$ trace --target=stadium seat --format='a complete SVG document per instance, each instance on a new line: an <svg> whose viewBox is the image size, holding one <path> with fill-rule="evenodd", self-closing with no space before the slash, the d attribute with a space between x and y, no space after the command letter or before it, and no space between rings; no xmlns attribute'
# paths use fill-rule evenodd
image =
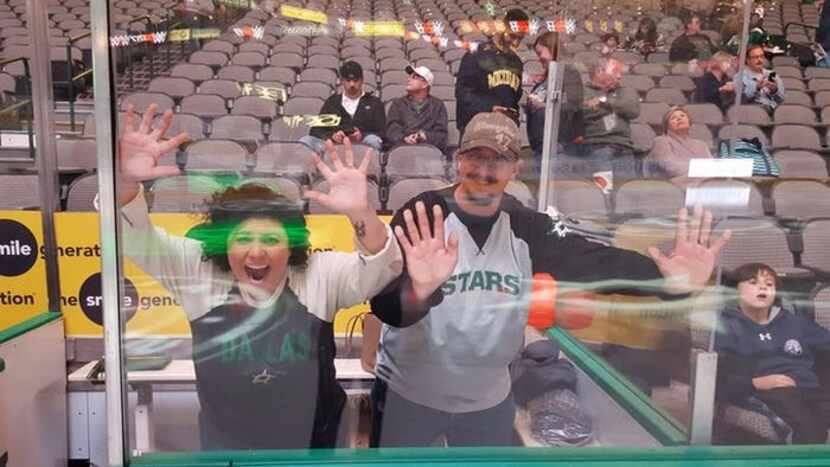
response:
<svg viewBox="0 0 830 467"><path fill-rule="evenodd" d="M255 81L256 73L254 69L246 66L235 64L225 66L218 70L217 75L216 75L218 79L235 81L242 83L249 83Z"/></svg>
<svg viewBox="0 0 830 467"><path fill-rule="evenodd" d="M286 85L292 85L296 79L296 73L292 69L281 66L272 66L261 70L260 69L259 79L263 81L273 81L282 83ZM274 61L272 57L272 63L279 63Z"/></svg>
<svg viewBox="0 0 830 467"><path fill-rule="evenodd" d="M549 191L551 204L556 207L558 211L570 217L578 219L604 219L608 217L608 212L606 197L594 182L585 180L557 180L552 183Z"/></svg>
<svg viewBox="0 0 830 467"><path fill-rule="evenodd" d="M152 80L149 85L148 92L163 93L175 98L182 98L194 94L196 91L196 84L188 78L158 77Z"/></svg>
<svg viewBox="0 0 830 467"><path fill-rule="evenodd" d="M632 121L657 126L662 126L665 114L669 111L670 107L668 104L660 102L661 103L640 103L640 113L638 117ZM703 123L698 121L697 123Z"/></svg>
<svg viewBox="0 0 830 467"><path fill-rule="evenodd" d="M277 108L277 102L273 100L253 95L241 96L234 101L231 111L231 115L250 115L268 121L276 117L278 113Z"/></svg>
<svg viewBox="0 0 830 467"><path fill-rule="evenodd" d="M691 125L689 135L693 138L705 141L710 149L714 149L715 145L713 134L707 125L695 123Z"/></svg>
<svg viewBox="0 0 830 467"><path fill-rule="evenodd" d="M536 203L534 195L531 192L528 186L522 182L517 180L512 180L505 186L505 193L511 195L517 199L521 204L530 209L536 209Z"/></svg>
<svg viewBox="0 0 830 467"><path fill-rule="evenodd" d="M291 117L285 117L275 119L271 122L269 136L270 141L287 142L296 142L302 137L308 135L310 129L304 120L299 122L293 121Z"/></svg>
<svg viewBox="0 0 830 467"><path fill-rule="evenodd" d="M37 175L21 174L0 174L0 209L6 209L15 210L32 208L36 208L40 206L39 191L39 179Z"/></svg>
<svg viewBox="0 0 830 467"><path fill-rule="evenodd" d="M215 80L208 80L201 83L198 88L197 92L200 94L211 94L218 95L226 99L231 100L241 96L241 88L235 80L223 79L217 79Z"/></svg>
<svg viewBox="0 0 830 467"><path fill-rule="evenodd" d="M200 65L188 63L181 63L176 65L172 68L170 76L173 77L181 77L190 79L197 82L200 82L212 79L215 76L213 71L208 65Z"/></svg>
<svg viewBox="0 0 830 467"><path fill-rule="evenodd" d="M185 151L185 166L187 170L210 171L245 171L250 167L248 151L238 143L228 140L211 139L196 141L188 145Z"/></svg>
<svg viewBox="0 0 830 467"><path fill-rule="evenodd" d="M401 208L403 205L414 197L426 191L438 190L444 188L448 185L446 181L441 179L419 178L397 180L389 187L389 198L386 204L387 209L394 212Z"/></svg>
<svg viewBox="0 0 830 467"><path fill-rule="evenodd" d="M165 135L166 138L170 138L180 133L184 132L188 134L190 140L197 140L205 138L205 125L201 118L195 115L182 113L174 113L171 124ZM157 116L157 122L161 117L162 116Z"/></svg>
<svg viewBox="0 0 830 467"><path fill-rule="evenodd" d="M332 93L333 90L330 84L318 82L301 82L294 85L291 90L291 97L314 97L326 100Z"/></svg>
<svg viewBox="0 0 830 467"><path fill-rule="evenodd" d="M246 115L225 115L212 121L211 139L229 139L241 141L247 141L258 142L265 139L262 128L262 122L256 116Z"/></svg>
<svg viewBox="0 0 830 467"><path fill-rule="evenodd" d="M324 68L308 68L303 70L299 76L299 81L303 81L320 82L330 84L330 85L337 82L337 75L333 70Z"/></svg>
<svg viewBox="0 0 830 467"><path fill-rule="evenodd" d="M307 67L312 68L319 68L335 70L339 68L340 64L340 60L336 57L336 53L333 55L326 55L318 54L310 56L306 65ZM310 55L313 52L309 51Z"/></svg>
<svg viewBox="0 0 830 467"><path fill-rule="evenodd" d="M722 140L741 138L749 138L747 139L758 138L765 147L769 148L769 141L767 137L759 127L752 125L735 125L731 124L722 126L719 131L718 138Z"/></svg>
<svg viewBox="0 0 830 467"><path fill-rule="evenodd" d="M97 166L97 149L94 138L69 138L63 137L56 139L57 162L59 170L76 170L78 169L90 171L95 170Z"/></svg>
<svg viewBox="0 0 830 467"><path fill-rule="evenodd" d="M811 106L813 105L813 101L811 97L805 92L796 90L786 90L784 98L784 103L789 104L793 104Z"/></svg>
<svg viewBox="0 0 830 467"><path fill-rule="evenodd" d="M802 180L783 180L775 184L772 194L775 205L775 212L777 216L783 218L805 220L820 217L830 218L830 187L818 181Z"/></svg>
<svg viewBox="0 0 830 467"><path fill-rule="evenodd" d="M769 113L762 107L758 105L736 105L729 108L727 112L727 119L729 122L743 124L756 125L763 126L772 124Z"/></svg>
<svg viewBox="0 0 830 467"><path fill-rule="evenodd" d="M246 42L240 45L238 51L247 53L251 52L255 52L260 54L265 57L268 57L271 53L271 48L267 43L263 42L253 41L255 42ZM237 63L241 65L252 66L254 65L248 65L245 63ZM235 54L231 53L232 58L232 62L235 63L233 56Z"/></svg>
<svg viewBox="0 0 830 467"><path fill-rule="evenodd" d="M295 142L277 142L260 146L256 152L256 159L255 172L260 173L287 175L297 179L302 180L307 184L311 174L316 170L313 161L313 152L303 144Z"/></svg>
<svg viewBox="0 0 830 467"><path fill-rule="evenodd" d="M180 111L184 113L189 113L197 115L203 118L213 118L225 115L228 113L225 99L219 95L197 94L183 98L180 107Z"/></svg>
<svg viewBox="0 0 830 467"><path fill-rule="evenodd" d="M781 177L785 178L798 177L824 177L828 175L827 165L824 159L819 155L813 152L796 150L780 150L775 152L774 157L779 164Z"/></svg>
<svg viewBox="0 0 830 467"><path fill-rule="evenodd" d="M73 212L91 212L96 211L94 201L98 193L98 178L97 174L87 174L76 179L70 184L67 195L66 210Z"/></svg>
<svg viewBox="0 0 830 467"><path fill-rule="evenodd" d="M384 103L388 102L394 99L405 96L407 94L405 85L393 84L389 85L386 85L381 89L380 98Z"/></svg>
<svg viewBox="0 0 830 467"><path fill-rule="evenodd" d="M672 88L680 90L684 92L691 92L695 90L696 86L695 84L689 76L675 75L668 75L661 78L658 85L663 88Z"/></svg>
<svg viewBox="0 0 830 467"><path fill-rule="evenodd" d="M636 215L650 217L671 216L676 214L678 209L683 206L683 193L681 189L669 182L657 180L630 180L617 188L614 198L615 213L619 215Z"/></svg>
<svg viewBox="0 0 830 467"><path fill-rule="evenodd" d="M221 40L212 40L204 44L201 49L202 51L215 52L221 52L228 56L233 55L236 49L234 45L228 42Z"/></svg>
<svg viewBox="0 0 830 467"><path fill-rule="evenodd" d="M310 97L293 97L288 99L284 106L283 111L283 115L313 115L318 114L322 107L324 102L323 99Z"/></svg>
<svg viewBox="0 0 830 467"><path fill-rule="evenodd" d="M212 68L217 69L227 64L228 62L228 56L222 52L218 52L196 51L189 57L188 62L192 64L198 64L210 66Z"/></svg>
<svg viewBox="0 0 830 467"><path fill-rule="evenodd" d="M241 51L231 57L231 64L234 65L248 67L255 71L267 66L267 56L260 52L252 51Z"/></svg>
<svg viewBox="0 0 830 467"><path fill-rule="evenodd" d="M803 231L803 243L804 249L801 256L801 263L806 267L819 270L825 275L830 274L830 219L817 219L807 223Z"/></svg>
<svg viewBox="0 0 830 467"><path fill-rule="evenodd" d="M215 178L205 175L183 175L172 177L167 177L156 180L150 190L150 211L155 212L180 212L185 213L202 212L206 210L206 203L214 193L222 190L222 186Z"/></svg>
<svg viewBox="0 0 830 467"><path fill-rule="evenodd" d="M302 69L304 66L304 59L300 54L288 52L278 52L276 47L272 50L271 63L273 64L277 64L282 67L287 67L295 69Z"/></svg>
<svg viewBox="0 0 830 467"><path fill-rule="evenodd" d="M799 125L778 125L773 128L772 139L772 148L777 149L799 149L814 150L818 151L822 150L819 136L816 130L810 127Z"/></svg>
<svg viewBox="0 0 830 467"><path fill-rule="evenodd" d="M630 124L631 139L634 144L635 149L640 152L649 152L652 147L654 139L657 135L650 125L635 123Z"/></svg>
<svg viewBox="0 0 830 467"><path fill-rule="evenodd" d="M735 218L719 221L715 227L715 235L718 236L728 229L732 231L732 237L721 252L720 259L720 265L730 271L744 264L752 262L761 262L773 267L780 275L796 270L785 232L778 227L774 221L767 219L741 219Z"/></svg>
<svg viewBox="0 0 830 467"><path fill-rule="evenodd" d="M814 318L817 323L826 329L830 329L830 285L824 284L816 290L813 296L814 310Z"/></svg>
<svg viewBox="0 0 830 467"><path fill-rule="evenodd" d="M156 112L162 112L175 109L175 104L172 98L166 94L158 93L138 92L127 95L122 101L120 108L122 111L126 111L129 105L132 104L135 112L144 113L151 104L156 104Z"/></svg>
<svg viewBox="0 0 830 467"><path fill-rule="evenodd" d="M635 75L624 75L620 81L622 87L630 88L635 90L642 94L643 94L656 87L653 79L649 76Z"/></svg>
<svg viewBox="0 0 830 467"><path fill-rule="evenodd" d="M676 105L687 105L688 100L683 92L677 89L671 88L652 88L646 94L645 101L650 102L663 102L673 106Z"/></svg>
<svg viewBox="0 0 830 467"><path fill-rule="evenodd" d="M810 125L814 125L817 123L816 112L810 107L800 105L784 104L776 107L774 114L774 121L776 125L787 124Z"/></svg>
<svg viewBox="0 0 830 467"><path fill-rule="evenodd" d="M702 104L692 104L687 106L686 108L691 116L692 122L697 123L715 126L724 124L723 114L719 108L716 105L708 103Z"/></svg>
<svg viewBox="0 0 830 467"><path fill-rule="evenodd" d="M809 91L815 92L826 91L830 90L830 79L822 78L816 78L809 80ZM794 83L789 82L785 82L785 88L788 92L791 88L786 85L793 85ZM806 90L792 86L792 89L797 90ZM798 81L801 82L803 88L803 81Z"/></svg>
<svg viewBox="0 0 830 467"><path fill-rule="evenodd" d="M444 156L438 149L430 145L402 145L390 150L387 156L386 169L387 175L393 178L422 177L439 178L446 177L446 169L444 165Z"/></svg>

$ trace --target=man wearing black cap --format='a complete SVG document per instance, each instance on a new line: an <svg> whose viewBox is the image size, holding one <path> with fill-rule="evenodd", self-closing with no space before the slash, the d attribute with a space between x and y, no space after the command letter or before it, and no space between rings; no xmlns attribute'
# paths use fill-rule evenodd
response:
<svg viewBox="0 0 830 467"><path fill-rule="evenodd" d="M456 124L461 134L474 115L483 112L500 112L510 117L518 126L519 120L519 103L522 93L522 85L523 64L516 51L526 34L529 18L521 9L510 9L504 17L504 32L495 35L490 42L480 45L476 51L467 53L462 59L457 76L455 94L457 102L456 114Z"/></svg>
<svg viewBox="0 0 830 467"><path fill-rule="evenodd" d="M347 137L352 143L361 143L369 146L381 152L386 124L385 110L382 101L370 93L363 93L363 71L361 66L353 61L346 61L339 70L340 79L344 93L331 95L325 102L321 109L319 114L337 114L341 119L339 125L335 127L312 127L309 135L301 138L300 142L306 145L319 154L323 153L325 145L325 140L331 139L335 144L342 144Z"/></svg>
<svg viewBox="0 0 830 467"><path fill-rule="evenodd" d="M711 275L718 252L728 240L728 233L709 244L712 215L697 208L690 220L685 209L679 211L675 250L667 257L656 248L648 249L653 260L634 252L608 247L574 234L565 225L547 215L524 207L516 198L504 193L505 187L518 173L520 145L517 125L501 113L480 113L471 119L457 154L458 183L443 189L421 193L398 209L391 223L402 249L407 253L404 273L371 301L372 312L384 323L375 372L377 377L373 391L373 446L428 446L445 441L449 446L499 446L512 444L515 413L508 366L523 344L533 274L550 273L562 286L589 288L599 291L675 296L702 289Z"/></svg>

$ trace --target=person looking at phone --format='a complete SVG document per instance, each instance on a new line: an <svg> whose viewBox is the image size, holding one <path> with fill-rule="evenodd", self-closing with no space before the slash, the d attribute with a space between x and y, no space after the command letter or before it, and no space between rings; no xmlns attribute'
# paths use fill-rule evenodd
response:
<svg viewBox="0 0 830 467"><path fill-rule="evenodd" d="M352 143L361 143L371 147L377 151L381 151L385 134L386 124L385 108L381 100L370 92L366 94L363 89L363 71L361 65L353 61L347 61L340 66L339 76L343 91L329 97L324 103L319 113L339 115L340 119L339 125L334 127L313 127L308 135L299 140L319 155L324 151L326 139L336 144L343 144L346 138Z"/></svg>
<svg viewBox="0 0 830 467"><path fill-rule="evenodd" d="M491 41L481 45L474 51L468 52L462 59L457 76L455 94L457 103L456 114L456 125L462 135L469 121L478 113L497 112L509 116L518 126L519 122L519 101L522 95L523 63L516 51L526 35L529 18L525 12L519 9L511 9L505 14L503 32L496 34Z"/></svg>
<svg viewBox="0 0 830 467"><path fill-rule="evenodd" d="M602 172L611 172L613 177L636 178L634 154L634 145L631 138L630 121L638 117L640 112L639 97L636 90L621 86L621 80L624 70L624 64L616 59L601 58L589 66L589 80L584 89L583 111L584 125L584 144L581 152L593 173Z"/></svg>
<svg viewBox="0 0 830 467"><path fill-rule="evenodd" d="M783 102L785 92L783 82L775 72L764 68L765 60L765 53L763 47L758 44L748 45L746 60L746 66L741 74L735 78L736 82L740 80L742 87L742 104L759 104L771 113L777 106Z"/></svg>

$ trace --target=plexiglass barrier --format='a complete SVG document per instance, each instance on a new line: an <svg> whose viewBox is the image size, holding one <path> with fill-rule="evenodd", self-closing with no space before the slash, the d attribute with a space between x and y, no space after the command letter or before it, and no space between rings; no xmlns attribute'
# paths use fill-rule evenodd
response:
<svg viewBox="0 0 830 467"><path fill-rule="evenodd" d="M128 410L131 453L321 448L562 446L590 448L725 444L824 443L823 349L830 341L825 318L827 183L821 108L821 65L800 47L817 22L818 7L794 2L756 4L746 13L741 4L562 3L375 2L192 2L111 4L118 116L117 188L124 258L123 337L128 387L138 395Z"/></svg>

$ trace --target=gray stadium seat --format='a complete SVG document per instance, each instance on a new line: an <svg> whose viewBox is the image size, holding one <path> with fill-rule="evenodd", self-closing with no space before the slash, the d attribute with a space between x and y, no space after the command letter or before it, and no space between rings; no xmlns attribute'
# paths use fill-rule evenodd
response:
<svg viewBox="0 0 830 467"><path fill-rule="evenodd" d="M636 150L642 152L647 152L651 150L654 139L657 135L650 125L635 123L630 124L631 138L633 142Z"/></svg>
<svg viewBox="0 0 830 467"><path fill-rule="evenodd" d="M190 140L196 140L204 138L205 132L205 125L201 118L195 115L182 113L175 113L171 122L171 125L165 134L165 138L170 138L180 133L184 132L189 135ZM157 116L157 123L161 117L162 116Z"/></svg>
<svg viewBox="0 0 830 467"><path fill-rule="evenodd" d="M203 45L201 49L203 51L217 52L221 52L228 56L232 55L235 51L235 46L228 42L221 40L212 40Z"/></svg>
<svg viewBox="0 0 830 467"><path fill-rule="evenodd" d="M615 192L615 213L623 215L641 215L649 217L668 216L676 215L678 209L683 207L683 193L681 189L669 182L657 180L632 180L622 184Z"/></svg>
<svg viewBox="0 0 830 467"><path fill-rule="evenodd" d="M382 209L380 199L378 186L373 181L367 181L367 192L369 204L376 212ZM334 214L334 212L313 200L309 200L308 205L310 214ZM313 190L325 193L329 191L328 183L324 180L320 180L312 186Z"/></svg>
<svg viewBox="0 0 830 467"><path fill-rule="evenodd" d="M218 68L228 64L228 56L221 52L216 52L196 51L189 57L188 62L192 64L200 64L209 66L213 68Z"/></svg>
<svg viewBox="0 0 830 467"><path fill-rule="evenodd" d="M304 60L302 56L295 53L290 53L276 52L276 50L272 50L271 63L275 64L279 64L279 66L292 68L296 69L300 69L304 67Z"/></svg>
<svg viewBox="0 0 830 467"><path fill-rule="evenodd" d="M606 197L593 181L575 180L556 180L551 185L550 193L552 193L551 203L563 214L578 219L605 219L608 215Z"/></svg>
<svg viewBox="0 0 830 467"><path fill-rule="evenodd" d="M259 52L249 51L245 52L239 52L231 57L231 64L253 68L255 70L266 66L267 60L266 56Z"/></svg>
<svg viewBox="0 0 830 467"><path fill-rule="evenodd" d="M249 167L248 154L244 147L233 141L212 139L196 141L188 145L185 150L186 160L185 166L187 170L196 170L203 171L207 170L216 171L244 171Z"/></svg>
<svg viewBox="0 0 830 467"><path fill-rule="evenodd" d="M676 105L687 105L688 100L683 92L677 89L671 88L653 88L646 93L645 101L652 102L663 102L673 106Z"/></svg>
<svg viewBox="0 0 830 467"><path fill-rule="evenodd" d="M206 208L205 202L209 200L214 193L220 191L224 187L212 177L204 175L184 175L173 177L167 177L156 180L150 190L152 201L149 209L154 212L204 212Z"/></svg>
<svg viewBox="0 0 830 467"><path fill-rule="evenodd" d="M723 124L723 114L717 106L713 104L706 103L704 104L693 104L686 106L688 111L691 116L692 122L710 125L719 125Z"/></svg>
<svg viewBox="0 0 830 467"><path fill-rule="evenodd" d="M426 191L437 190L445 187L448 185L445 180L424 178L415 178L411 179L405 179L394 182L390 187L389 192L389 198L386 204L387 209L394 212L401 208L403 205L414 197Z"/></svg>
<svg viewBox="0 0 830 467"><path fill-rule="evenodd" d="M291 90L291 97L314 97L323 99L327 99L332 93L332 88L328 83L314 82L300 82L293 86Z"/></svg>
<svg viewBox="0 0 830 467"><path fill-rule="evenodd" d="M769 141L767 137L759 127L752 125L733 125L724 125L719 131L718 138L722 140L726 139L743 138L759 138L765 147L769 147Z"/></svg>
<svg viewBox="0 0 830 467"><path fill-rule="evenodd" d="M254 170L258 173L279 174L281 175L286 174L294 177L307 179L316 169L313 162L313 152L303 144L295 142L278 142L260 146L256 153L256 165Z"/></svg>
<svg viewBox="0 0 830 467"><path fill-rule="evenodd" d="M229 139L245 141L253 141L257 142L265 139L262 128L262 123L257 117L248 115L226 115L212 121L211 139Z"/></svg>
<svg viewBox="0 0 830 467"><path fill-rule="evenodd" d="M426 177L437 178L446 177L446 171L444 163L444 156L438 149L430 145L402 145L391 150L387 155L386 170L387 175L393 178L420 177Z"/></svg>
<svg viewBox="0 0 830 467"><path fill-rule="evenodd" d="M150 82L148 90L150 92L163 93L176 98L180 98L194 94L196 90L196 86L194 82L187 78L173 77L157 77Z"/></svg>
<svg viewBox="0 0 830 467"><path fill-rule="evenodd" d="M673 75L667 75L660 79L659 83L660 87L677 89L686 92L691 92L695 90L696 86L689 76Z"/></svg>
<svg viewBox="0 0 830 467"><path fill-rule="evenodd" d="M319 82L331 84L337 82L337 76L334 70L322 68L307 68L301 72L298 81L306 81Z"/></svg>
<svg viewBox="0 0 830 467"><path fill-rule="evenodd" d="M669 111L670 107L668 104L660 102L661 103L640 103L640 114L633 122L642 123L659 126L662 126L665 114Z"/></svg>
<svg viewBox="0 0 830 467"><path fill-rule="evenodd" d="M239 52L256 52L260 54L265 57L269 56L271 52L270 46L264 42L254 41L252 42L245 42L239 46ZM238 63L242 65L252 66L245 63ZM232 61L233 63L233 56Z"/></svg>
<svg viewBox="0 0 830 467"><path fill-rule="evenodd" d="M776 125L787 124L810 125L815 125L817 122L816 112L810 107L800 105L786 104L776 107L774 114L774 121Z"/></svg>
<svg viewBox="0 0 830 467"><path fill-rule="evenodd" d="M772 124L769 113L762 107L758 105L737 105L731 107L727 112L728 121L735 123L764 126Z"/></svg>
<svg viewBox="0 0 830 467"><path fill-rule="evenodd" d="M97 147L93 138L85 138L79 139L63 137L56 139L57 161L59 170L63 170L80 169L89 171L97 169Z"/></svg>
<svg viewBox="0 0 830 467"><path fill-rule="evenodd" d="M306 66L310 68L319 68L330 69L335 70L339 68L340 62L335 55L322 55L319 54L315 55L311 55L308 60Z"/></svg>
<svg viewBox="0 0 830 467"><path fill-rule="evenodd" d="M243 65L232 64L232 65L225 66L218 70L217 75L218 79L235 81L245 83L249 83L255 81L256 73L254 69Z"/></svg>
<svg viewBox="0 0 830 467"><path fill-rule="evenodd" d="M296 79L296 73L292 69L281 66L273 66L260 70L259 79L263 81L273 81L282 83L286 85L292 85ZM272 58L272 63L280 63L275 61Z"/></svg>
<svg viewBox="0 0 830 467"><path fill-rule="evenodd" d="M98 178L97 174L89 174L80 177L74 180L69 187L67 195L67 202L66 206L68 212L88 212L97 211L93 203L98 192Z"/></svg>
<svg viewBox="0 0 830 467"><path fill-rule="evenodd" d="M242 96L236 99L231 110L231 115L248 115L267 120L273 119L277 114L277 103L272 100L263 98L258 96L251 95L249 96Z"/></svg>
<svg viewBox="0 0 830 467"><path fill-rule="evenodd" d="M789 104L794 104L812 106L813 102L812 98L805 92L796 90L786 90L784 98L784 103Z"/></svg>
<svg viewBox="0 0 830 467"><path fill-rule="evenodd" d="M728 229L732 230L732 237L721 252L720 259L720 265L730 271L744 264L752 262L761 262L767 264L776 270L779 274L793 271L795 269L792 255L789 248L785 232L778 227L774 221L767 219L741 219L736 218L720 221L715 227L715 235L718 236Z"/></svg>
<svg viewBox="0 0 830 467"><path fill-rule="evenodd" d="M217 79L213 80L208 80L201 83L198 88L198 94L212 94L221 96L226 99L235 99L241 95L241 90L236 81L225 79Z"/></svg>
<svg viewBox="0 0 830 467"><path fill-rule="evenodd" d="M30 208L35 208L40 206L39 191L39 180L37 175L11 174L0 174L0 209L9 209L14 210Z"/></svg>
<svg viewBox="0 0 830 467"><path fill-rule="evenodd" d="M170 75L172 77L182 77L190 79L194 81L199 82L212 79L214 75L213 71L209 66L187 63L181 63L174 66Z"/></svg>
<svg viewBox="0 0 830 467"><path fill-rule="evenodd" d="M822 150L819 136L816 130L810 127L799 125L778 125L773 128L772 139L772 148L777 149L791 149Z"/></svg>
<svg viewBox="0 0 830 467"><path fill-rule="evenodd" d="M217 95L197 94L183 98L180 107L180 111L184 113L189 113L197 115L203 118L213 118L228 114L225 98Z"/></svg>
<svg viewBox="0 0 830 467"><path fill-rule="evenodd" d="M323 99L308 97L291 97L285 104L283 110L284 115L289 115L318 114L324 103Z"/></svg>
<svg viewBox="0 0 830 467"><path fill-rule="evenodd" d="M644 94L655 87L655 83L652 77L640 75L624 75L621 79L621 86L624 87L634 89L640 93Z"/></svg>
<svg viewBox="0 0 830 467"><path fill-rule="evenodd" d="M522 182L517 180L512 180L505 186L505 193L509 194L516 198L523 206L536 210L536 203L534 195L530 191L529 187Z"/></svg>
<svg viewBox="0 0 830 467"><path fill-rule="evenodd" d="M156 112L162 112L175 109L175 104L172 98L165 94L157 93L139 92L128 95L122 100L120 108L122 111L126 111L129 105L132 104L135 112L144 113L151 104L156 104Z"/></svg>
<svg viewBox="0 0 830 467"><path fill-rule="evenodd" d="M830 219L818 219L810 222L804 227L803 236L804 251L801 256L801 262L804 266L820 270L825 274L830 273Z"/></svg>
<svg viewBox="0 0 830 467"><path fill-rule="evenodd" d="M246 179L246 183L258 183L264 185L281 194L291 200L305 204L305 202L302 197L301 185L293 179L284 177L254 177Z"/></svg>
<svg viewBox="0 0 830 467"><path fill-rule="evenodd" d="M775 152L774 157L778 163L780 168L780 175L785 178L796 177L824 177L828 175L827 166L825 160L819 155L813 152L797 150L780 150Z"/></svg>
<svg viewBox="0 0 830 467"><path fill-rule="evenodd" d="M385 86L381 89L380 98L384 103L388 102L394 99L405 96L407 94L405 85L392 84Z"/></svg>
<svg viewBox="0 0 830 467"><path fill-rule="evenodd" d="M289 142L297 142L300 138L309 134L310 127L305 122L305 120L298 122L294 121L291 117L286 116L281 118L275 119L271 122L269 136L270 141Z"/></svg>
<svg viewBox="0 0 830 467"><path fill-rule="evenodd" d="M775 184L772 195L775 203L775 212L778 217L798 219L803 220L820 217L830 218L830 187L818 181L800 180L783 180Z"/></svg>

